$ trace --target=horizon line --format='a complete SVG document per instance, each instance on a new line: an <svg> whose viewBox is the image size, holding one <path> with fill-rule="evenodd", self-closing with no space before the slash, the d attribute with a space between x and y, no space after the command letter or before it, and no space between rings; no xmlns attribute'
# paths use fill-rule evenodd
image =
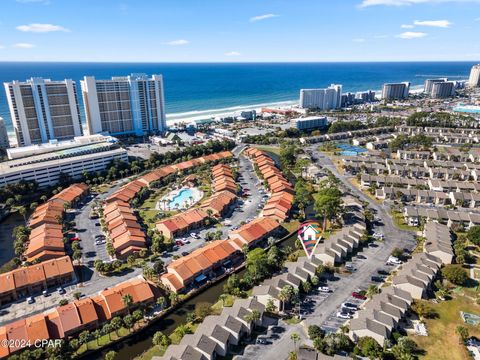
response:
<svg viewBox="0 0 480 360"><path fill-rule="evenodd" d="M0 64L25 63L82 63L105 64L309 64L332 63L427 63L444 63L448 62L469 63L480 63L480 59L476 60L342 60L334 61L336 60L328 61L163 61L89 61L67 60L61 60L57 61L53 60L0 60Z"/></svg>

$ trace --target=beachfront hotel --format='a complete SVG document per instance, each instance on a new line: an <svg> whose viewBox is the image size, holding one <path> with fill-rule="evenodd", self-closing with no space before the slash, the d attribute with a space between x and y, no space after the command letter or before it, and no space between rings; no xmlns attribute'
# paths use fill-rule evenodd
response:
<svg viewBox="0 0 480 360"><path fill-rule="evenodd" d="M75 82L70 79L66 79L62 81L53 81L41 78L32 78L24 82L16 81L4 83L8 103L19 147L35 144L46 143L52 140L63 140L82 135L82 130Z"/></svg>
<svg viewBox="0 0 480 360"><path fill-rule="evenodd" d="M383 85L382 95L382 99L391 100L397 100L404 99L408 98L410 86L410 82L403 82L401 83L387 83Z"/></svg>
<svg viewBox="0 0 480 360"><path fill-rule="evenodd" d="M329 87L324 89L300 89L300 107L304 109L310 109L327 110L336 109L341 107L342 91L342 85L333 84Z"/></svg>
<svg viewBox="0 0 480 360"><path fill-rule="evenodd" d="M472 87L480 87L480 64L476 64L478 65L474 65L471 70L469 80L469 86Z"/></svg>
<svg viewBox="0 0 480 360"><path fill-rule="evenodd" d="M166 131L166 122L163 80L162 75L153 75L149 79L146 74L132 74L125 77L114 77L110 80L97 80L92 76L85 76L81 83L82 92L85 108L88 131L90 135L107 132L111 135L132 135L139 136Z"/></svg>

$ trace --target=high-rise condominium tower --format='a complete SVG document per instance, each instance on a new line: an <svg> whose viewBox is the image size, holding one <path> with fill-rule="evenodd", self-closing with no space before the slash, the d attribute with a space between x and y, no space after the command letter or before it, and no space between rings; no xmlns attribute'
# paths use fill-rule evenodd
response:
<svg viewBox="0 0 480 360"><path fill-rule="evenodd" d="M300 108L325 110L336 109L341 107L342 92L342 85L333 84L329 87L324 89L300 89L300 103Z"/></svg>
<svg viewBox="0 0 480 360"><path fill-rule="evenodd" d="M404 82L402 83L388 83L383 85L382 95L382 99L391 100L405 99L408 98L409 94L410 84L409 82Z"/></svg>
<svg viewBox="0 0 480 360"><path fill-rule="evenodd" d="M471 70L469 80L469 86L472 87L480 87L480 64L476 64L478 65L474 65Z"/></svg>
<svg viewBox="0 0 480 360"><path fill-rule="evenodd" d="M125 77L114 77L110 80L97 80L92 76L86 76L81 82L82 91L86 114L88 133L93 134L107 132L111 135L132 135L141 136L147 134L166 131L166 121L163 82L162 75L153 75L150 79L144 74L132 74Z"/></svg>
<svg viewBox="0 0 480 360"><path fill-rule="evenodd" d="M25 146L33 144L45 143L51 140L63 140L82 135L82 130L75 82L69 79L61 81L52 81L48 79L32 78L25 82L15 81L4 83L12 120L19 146Z"/></svg>

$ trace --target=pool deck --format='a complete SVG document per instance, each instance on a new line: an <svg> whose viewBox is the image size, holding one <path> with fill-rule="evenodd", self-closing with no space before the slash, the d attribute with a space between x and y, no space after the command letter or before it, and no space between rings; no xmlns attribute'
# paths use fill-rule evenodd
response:
<svg viewBox="0 0 480 360"><path fill-rule="evenodd" d="M161 210L166 211L186 209L189 208L197 203L202 199L203 195L203 191L195 187L189 188L191 187L183 187L172 191L165 196L160 199L155 206L155 210ZM172 202L174 198L180 194L183 190L190 190L193 198L192 202L189 201L188 206L171 207L170 204L163 204L164 201Z"/></svg>

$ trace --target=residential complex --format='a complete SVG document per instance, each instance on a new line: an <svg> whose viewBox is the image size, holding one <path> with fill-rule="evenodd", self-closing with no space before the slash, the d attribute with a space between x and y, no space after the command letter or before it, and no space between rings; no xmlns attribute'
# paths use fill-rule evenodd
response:
<svg viewBox="0 0 480 360"><path fill-rule="evenodd" d="M336 109L341 107L342 99L342 85L331 84L330 87L323 89L300 89L300 108L310 109L327 110Z"/></svg>
<svg viewBox="0 0 480 360"><path fill-rule="evenodd" d="M408 98L409 94L410 84L409 82L404 82L402 83L387 83L383 85L382 95L382 99L389 100L399 100Z"/></svg>
<svg viewBox="0 0 480 360"><path fill-rule="evenodd" d="M480 87L480 64L477 64L472 67L469 78L469 82L468 83L470 87Z"/></svg>
<svg viewBox="0 0 480 360"><path fill-rule="evenodd" d="M24 254L28 262L38 261L42 261L60 257L65 255L65 250L63 229L62 222L64 218L65 208L74 205L80 199L84 198L88 193L88 186L84 184L73 184L52 197L46 202L38 206L33 212L28 221L28 225L31 230L29 235L28 244Z"/></svg>
<svg viewBox="0 0 480 360"><path fill-rule="evenodd" d="M30 345L34 347L35 341L59 339L67 339L85 330L93 330L99 328L114 317L127 315L135 307L150 305L154 302L156 289L154 285L139 277L119 284L111 288L101 291L98 295L83 298L47 311L24 318L0 327L0 340L16 345L0 347L0 357L6 357ZM128 307L122 299L128 295L132 302ZM4 277L12 275L6 274L0 276ZM41 267L41 265L35 265L31 267ZM40 271L37 277L41 278Z"/></svg>
<svg viewBox="0 0 480 360"><path fill-rule="evenodd" d="M6 273L0 274L0 304L3 305L24 297L38 294L47 289L73 282L76 280L74 269L70 257L64 256L59 258L46 261L26 267L22 267Z"/></svg>
<svg viewBox="0 0 480 360"><path fill-rule="evenodd" d="M292 119L291 122L292 127L293 127L299 130L304 130L306 131L316 129L323 129L327 127L328 123L327 117L311 116L309 117Z"/></svg>
<svg viewBox="0 0 480 360"><path fill-rule="evenodd" d="M8 135L6 127L5 120L4 119L0 117L0 149L2 149L4 150L9 148L10 147Z"/></svg>
<svg viewBox="0 0 480 360"><path fill-rule="evenodd" d="M19 146L25 146L72 138L76 136L81 136L83 132L81 123L76 86L75 82L70 79L56 81L40 78L32 78L24 82L16 81L4 83L10 112Z"/></svg>
<svg viewBox="0 0 480 360"><path fill-rule="evenodd" d="M85 76L81 83L82 91L86 114L88 134L94 134L106 132L112 135L129 135L142 136L147 134L162 133L166 131L166 122L163 79L161 75L154 75L149 78L144 74L132 74L125 77L114 77L110 80L98 80L91 76Z"/></svg>

